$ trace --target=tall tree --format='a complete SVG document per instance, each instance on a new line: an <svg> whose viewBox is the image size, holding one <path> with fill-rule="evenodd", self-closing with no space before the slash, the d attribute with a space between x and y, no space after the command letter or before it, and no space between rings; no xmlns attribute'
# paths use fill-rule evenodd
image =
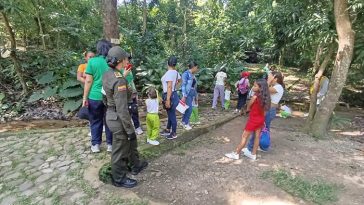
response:
<svg viewBox="0 0 364 205"><path fill-rule="evenodd" d="M16 51L16 43L15 34L12 27L11 26L7 15L4 10L0 10L1 15L8 33L10 42L11 44L10 52L10 56L14 64L14 68L17 75L22 86L23 92L23 94L27 94L28 93L28 89L24 78L22 72L21 65L17 56ZM0 9L4 9L2 8L0 8Z"/></svg>
<svg viewBox="0 0 364 205"><path fill-rule="evenodd" d="M145 0L143 0L143 27L142 34L145 35L147 28L147 1Z"/></svg>
<svg viewBox="0 0 364 205"><path fill-rule="evenodd" d="M119 39L119 29L118 24L117 5L117 0L102 0L103 26L103 31L105 39L110 40L115 39Z"/></svg>
<svg viewBox="0 0 364 205"><path fill-rule="evenodd" d="M334 67L331 78L331 81L328 92L313 121L312 130L312 134L316 137L320 137L324 136L327 130L328 124L334 110L341 94L343 88L345 84L349 68L353 57L354 43L354 38L355 36L349 14L348 4L348 0L335 0L334 5L335 23L338 36L338 48Z"/></svg>

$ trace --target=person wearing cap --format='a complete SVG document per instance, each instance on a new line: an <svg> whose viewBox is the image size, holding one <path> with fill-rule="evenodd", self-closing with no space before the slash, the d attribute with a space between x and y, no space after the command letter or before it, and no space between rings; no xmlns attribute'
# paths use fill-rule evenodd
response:
<svg viewBox="0 0 364 205"><path fill-rule="evenodd" d="M83 98L83 102L82 106L86 106L89 110L89 114L91 129L91 150L94 154L100 152L100 148L102 140L102 134L104 125L104 121L106 108L103 102L103 96L101 91L102 87L102 77L109 68L106 61L106 57L108 52L112 45L109 41L105 40L100 40L97 44L97 56L90 59L88 62L85 73L86 75ZM112 134L106 125L105 127L107 150L110 153L112 149Z"/></svg>
<svg viewBox="0 0 364 205"><path fill-rule="evenodd" d="M235 113L241 113L242 108L244 107L246 103L250 85L249 82L249 77L250 73L246 71L243 71L240 76L241 78L238 82L236 87L238 95L238 100L237 107L235 111ZM245 111L244 112L245 114Z"/></svg>
<svg viewBox="0 0 364 205"><path fill-rule="evenodd" d="M127 76L127 72L130 72L130 69L126 69L123 76L120 71L129 65L129 61L130 55L118 46L115 46L110 49L107 56L108 64L111 68L104 75L102 79L102 85L106 95L107 107L106 118L106 122L113 134L112 152L111 159L111 164L112 182L114 186L120 187L131 188L137 186L137 181L129 178L126 175L128 171L128 164L130 164L131 174L136 175L141 171L148 166L148 163L139 159L139 154L137 148L137 140L135 131L129 111L128 105L131 98L132 92L129 88L129 84L125 76Z"/></svg>

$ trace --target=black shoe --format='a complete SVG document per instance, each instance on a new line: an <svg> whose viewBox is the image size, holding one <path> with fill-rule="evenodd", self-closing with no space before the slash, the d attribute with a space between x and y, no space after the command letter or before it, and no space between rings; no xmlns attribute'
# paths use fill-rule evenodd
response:
<svg viewBox="0 0 364 205"><path fill-rule="evenodd" d="M140 166L133 168L131 172L132 175L136 175L138 174L148 166L148 162L144 161L143 161Z"/></svg>
<svg viewBox="0 0 364 205"><path fill-rule="evenodd" d="M126 177L121 181L123 182L114 182L113 180L112 184L117 187L132 188L136 186L137 185L137 181L133 179L131 179L127 177Z"/></svg>
<svg viewBox="0 0 364 205"><path fill-rule="evenodd" d="M165 136L169 136L171 132L172 131L167 130L166 128L165 130L162 130L164 131L160 133L160 135Z"/></svg>
<svg viewBox="0 0 364 205"><path fill-rule="evenodd" d="M172 140L177 138L177 137L176 133L172 133L168 136L166 136L166 139Z"/></svg>

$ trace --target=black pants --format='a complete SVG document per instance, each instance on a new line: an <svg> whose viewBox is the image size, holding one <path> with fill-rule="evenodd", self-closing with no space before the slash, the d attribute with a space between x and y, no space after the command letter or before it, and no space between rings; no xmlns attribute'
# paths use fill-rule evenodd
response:
<svg viewBox="0 0 364 205"><path fill-rule="evenodd" d="M138 105L136 97L135 99L134 97L132 103L129 103L129 112L131 116L132 120L134 124L135 129L139 128L140 126L139 116L138 109Z"/></svg>
<svg viewBox="0 0 364 205"><path fill-rule="evenodd" d="M241 94L239 91L238 95L238 99L237 108L239 110L243 109L242 108L246 103L247 98L248 94L248 92L244 94Z"/></svg>

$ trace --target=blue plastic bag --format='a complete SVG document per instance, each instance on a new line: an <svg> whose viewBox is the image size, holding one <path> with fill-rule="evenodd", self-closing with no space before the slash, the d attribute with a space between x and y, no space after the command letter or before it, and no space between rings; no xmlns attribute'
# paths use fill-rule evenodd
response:
<svg viewBox="0 0 364 205"><path fill-rule="evenodd" d="M268 151L269 148L271 143L270 137L270 133L268 129L266 127L262 129L260 136L260 140L259 145L260 149L264 151ZM254 139L255 137L253 133L252 136L249 141L248 146L249 151L252 151L254 144Z"/></svg>

